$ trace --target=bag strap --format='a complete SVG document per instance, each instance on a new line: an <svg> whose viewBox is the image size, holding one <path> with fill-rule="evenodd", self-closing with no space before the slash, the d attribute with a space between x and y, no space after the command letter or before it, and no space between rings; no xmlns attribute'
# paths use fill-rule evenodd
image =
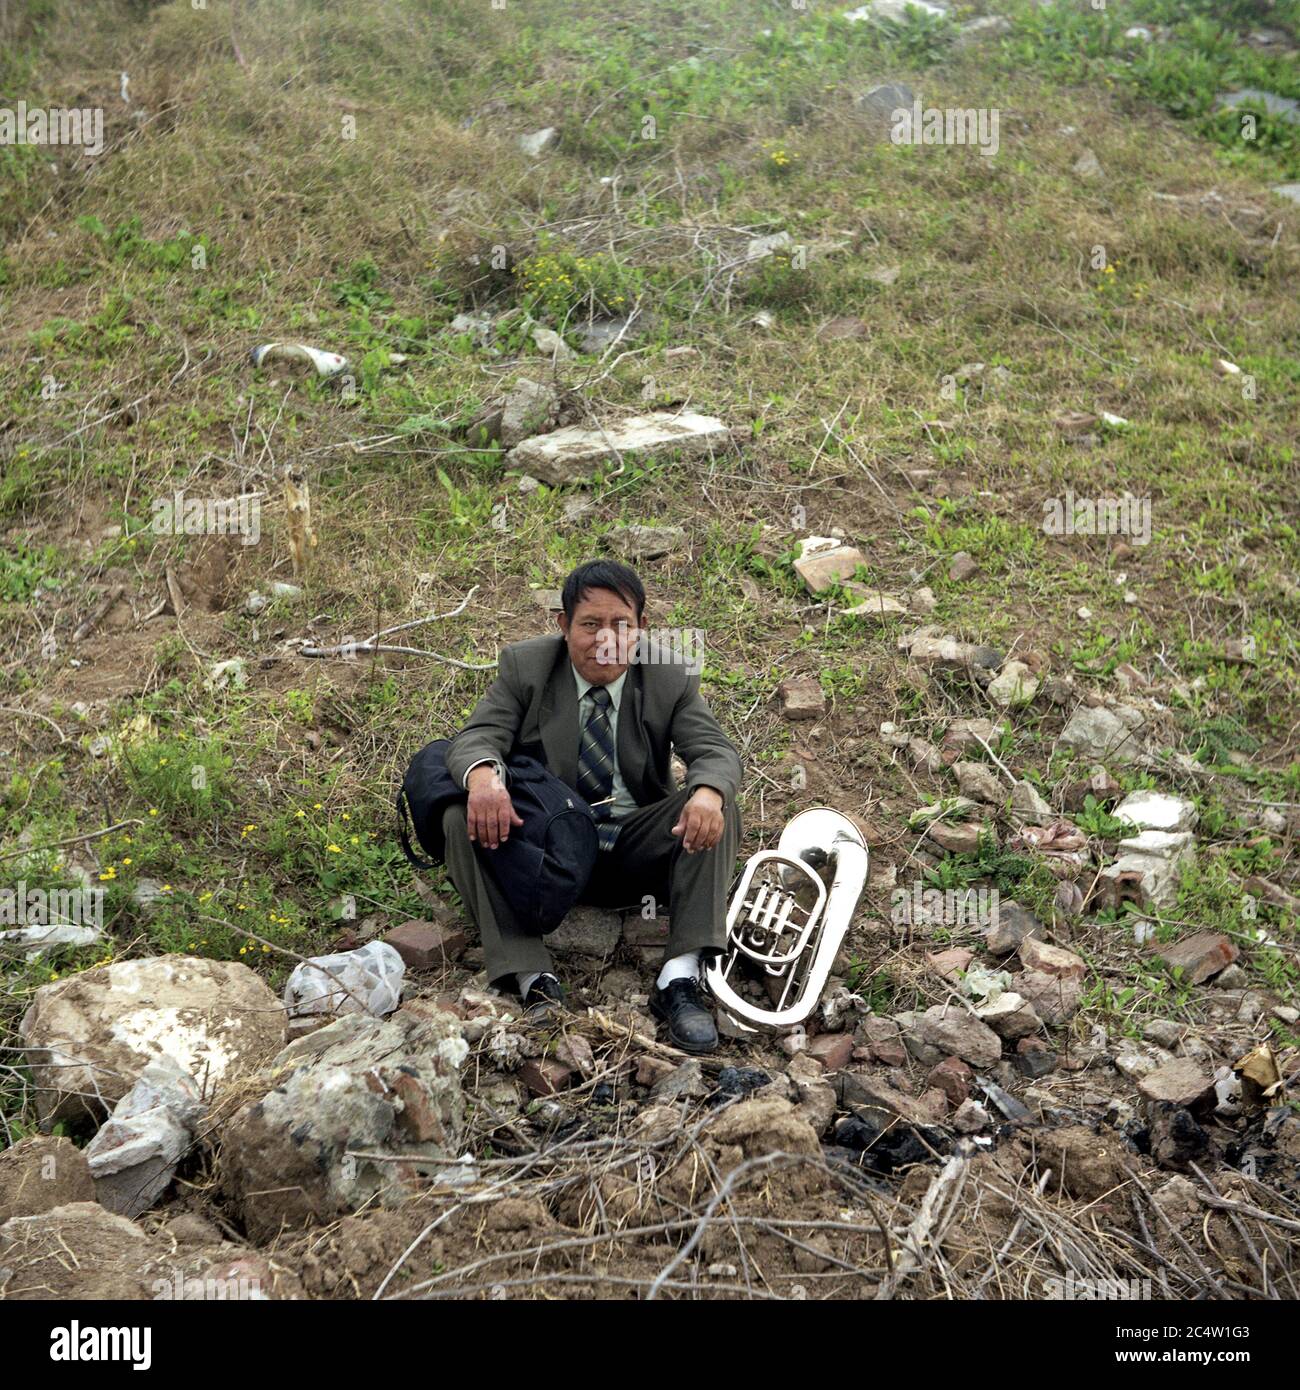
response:
<svg viewBox="0 0 1300 1390"><path fill-rule="evenodd" d="M439 867L434 862L418 856L412 849L410 833L412 827L405 789L401 789L396 799L396 807L398 814L398 826L401 843L405 856L412 865L423 870L431 870Z"/></svg>

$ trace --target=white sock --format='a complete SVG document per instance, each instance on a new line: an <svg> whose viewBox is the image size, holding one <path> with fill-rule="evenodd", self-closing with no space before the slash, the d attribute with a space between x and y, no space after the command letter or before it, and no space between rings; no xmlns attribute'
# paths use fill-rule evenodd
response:
<svg viewBox="0 0 1300 1390"><path fill-rule="evenodd" d="M677 956L665 962L660 972L656 983L658 988L664 989L674 980L687 978L698 979L699 975L700 960L699 951L692 951Z"/></svg>
<svg viewBox="0 0 1300 1390"><path fill-rule="evenodd" d="M521 998L526 997L528 991L536 980L545 972L532 972L528 973L517 973L516 977Z"/></svg>

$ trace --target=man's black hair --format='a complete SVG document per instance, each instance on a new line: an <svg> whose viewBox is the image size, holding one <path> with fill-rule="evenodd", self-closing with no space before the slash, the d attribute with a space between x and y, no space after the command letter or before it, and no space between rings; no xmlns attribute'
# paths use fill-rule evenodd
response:
<svg viewBox="0 0 1300 1390"><path fill-rule="evenodd" d="M630 567L613 560L594 560L583 563L573 570L564 582L561 597L564 614L571 622L577 605L591 589L603 589L616 593L633 607L638 623L645 612L645 589L639 577Z"/></svg>

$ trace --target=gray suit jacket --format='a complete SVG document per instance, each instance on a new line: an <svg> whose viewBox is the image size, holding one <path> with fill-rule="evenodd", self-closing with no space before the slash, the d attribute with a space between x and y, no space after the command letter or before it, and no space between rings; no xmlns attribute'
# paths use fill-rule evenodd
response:
<svg viewBox="0 0 1300 1390"><path fill-rule="evenodd" d="M699 694L700 677L689 672L681 660L662 660L641 661L630 664L618 718L617 754L620 773L637 804L646 806L675 792L670 762L673 749L687 765L686 787L711 786L720 792L730 806L737 796L741 777L740 757ZM578 696L566 644L556 633L509 644L500 653L498 675L448 749L445 764L459 785L474 762L521 753L535 758L576 791L579 738Z"/></svg>

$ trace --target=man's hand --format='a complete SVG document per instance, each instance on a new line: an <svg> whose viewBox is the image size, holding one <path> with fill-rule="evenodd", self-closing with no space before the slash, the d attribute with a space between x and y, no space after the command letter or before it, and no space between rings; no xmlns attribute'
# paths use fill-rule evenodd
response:
<svg viewBox="0 0 1300 1390"><path fill-rule="evenodd" d="M720 793L710 787L700 786L689 798L676 825L671 830L670 834L683 836L683 848L689 853L713 848L720 840L724 826L723 799Z"/></svg>
<svg viewBox="0 0 1300 1390"><path fill-rule="evenodd" d="M521 826L523 822L514 809L507 790L491 766L484 765L471 770L468 780L469 794L467 808L468 835L471 843L477 842L490 849L494 849L507 840L511 826Z"/></svg>

